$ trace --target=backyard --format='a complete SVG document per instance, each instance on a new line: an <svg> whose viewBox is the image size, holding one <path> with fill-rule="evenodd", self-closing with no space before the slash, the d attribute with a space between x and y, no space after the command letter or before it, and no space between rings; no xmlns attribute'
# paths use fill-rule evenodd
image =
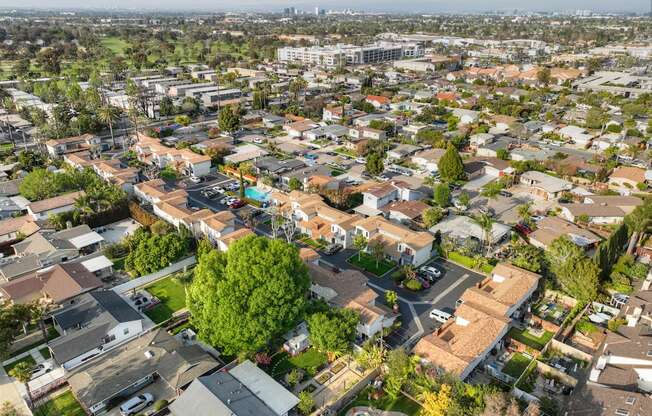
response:
<svg viewBox="0 0 652 416"><path fill-rule="evenodd" d="M518 379L528 366L531 360L531 359L521 353L515 353L506 364L503 369L502 372L516 379Z"/></svg>
<svg viewBox="0 0 652 416"><path fill-rule="evenodd" d="M175 312L185 307L185 291L184 286L175 279L174 276L170 276L144 288L146 291L160 300L160 303L150 309L146 310L145 314L157 324L166 321L172 317Z"/></svg>
<svg viewBox="0 0 652 416"><path fill-rule="evenodd" d="M456 252L449 252L446 257L453 262L457 263L467 268L472 269L477 269L476 264L476 260L470 257L461 254ZM480 269L485 273L489 273L493 270L494 266L490 264L483 264Z"/></svg>
<svg viewBox="0 0 652 416"><path fill-rule="evenodd" d="M317 249L321 249L325 247L325 244L321 241L317 241L312 239L306 235L300 235L298 239L300 241L310 247L317 250Z"/></svg>
<svg viewBox="0 0 652 416"><path fill-rule="evenodd" d="M377 400L370 400L369 397L371 390L370 386L361 391L355 399L347 406L339 412L339 416L345 416L350 409L356 407L370 407L376 409L387 411L401 412L409 416L414 416L418 414L422 406L403 395L399 395L397 399L393 400L387 394Z"/></svg>
<svg viewBox="0 0 652 416"><path fill-rule="evenodd" d="M396 262L385 260L385 259L378 261L371 255L362 251L361 253L354 255L347 260L348 263L356 267L364 270L373 274L377 276L381 276L385 274L391 270L396 266Z"/></svg>
<svg viewBox="0 0 652 416"><path fill-rule="evenodd" d="M277 353L272 357L272 361L269 367L269 371L272 376L277 379L284 376L288 372L295 368L303 369L308 375L312 376L316 374L319 368L328 362L326 355L313 348L311 348L306 351L293 357L292 357L284 351Z"/></svg>
<svg viewBox="0 0 652 416"><path fill-rule="evenodd" d="M50 400L39 406L33 412L34 416L85 416L86 412L82 408L73 395L69 390L68 392Z"/></svg>
<svg viewBox="0 0 652 416"><path fill-rule="evenodd" d="M542 335L538 337L530 332L528 328L524 329L515 328L511 328L507 335L511 338L528 346L539 351L541 351L547 343L551 340L554 335L551 331L544 331Z"/></svg>

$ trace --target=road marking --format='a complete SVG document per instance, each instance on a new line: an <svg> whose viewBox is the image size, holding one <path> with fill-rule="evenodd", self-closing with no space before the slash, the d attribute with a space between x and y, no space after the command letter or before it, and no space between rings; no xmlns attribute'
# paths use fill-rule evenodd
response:
<svg viewBox="0 0 652 416"><path fill-rule="evenodd" d="M444 297L464 281L471 275L468 274L464 274L459 280L452 285L448 287L445 291L441 293L431 301L427 303L433 304L433 305Z"/></svg>

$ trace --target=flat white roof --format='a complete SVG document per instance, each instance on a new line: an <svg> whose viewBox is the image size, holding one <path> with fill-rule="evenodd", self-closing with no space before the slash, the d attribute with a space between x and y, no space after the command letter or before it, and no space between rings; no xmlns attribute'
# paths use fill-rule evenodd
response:
<svg viewBox="0 0 652 416"><path fill-rule="evenodd" d="M299 399L291 393L280 384L250 361L247 360L232 369L230 373L242 383L279 416L286 414L299 403Z"/></svg>
<svg viewBox="0 0 652 416"><path fill-rule="evenodd" d="M72 244L78 249L103 241L104 241L104 238L96 232L92 230L92 232L75 237L69 240L71 244Z"/></svg>
<svg viewBox="0 0 652 416"><path fill-rule="evenodd" d="M81 263L88 271L92 273L99 270L112 266L113 262L103 255L90 259L82 262Z"/></svg>

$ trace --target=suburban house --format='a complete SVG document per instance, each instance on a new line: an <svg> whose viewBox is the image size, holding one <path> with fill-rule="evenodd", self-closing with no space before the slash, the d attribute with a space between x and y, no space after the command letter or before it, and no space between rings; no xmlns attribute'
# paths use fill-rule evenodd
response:
<svg viewBox="0 0 652 416"><path fill-rule="evenodd" d="M429 172L434 172L438 171L438 165L439 161L446 151L445 149L433 148L434 149L424 150L419 152L413 155L411 158L412 163L415 163L420 168Z"/></svg>
<svg viewBox="0 0 652 416"><path fill-rule="evenodd" d="M247 360L228 371L221 371L195 379L188 387L169 407L172 416L184 416L189 415L200 416L286 416L299 402L298 398L249 360Z"/></svg>
<svg viewBox="0 0 652 416"><path fill-rule="evenodd" d="M366 97L365 101L373 105L376 109L385 110L389 110L389 106L391 102L392 101L388 98L383 96L380 96L370 95Z"/></svg>
<svg viewBox="0 0 652 416"><path fill-rule="evenodd" d="M568 204L560 204L561 211L560 215L569 221L575 222L579 221L597 224L613 224L622 222L626 214L622 209L616 206L603 205L599 204L570 203Z"/></svg>
<svg viewBox="0 0 652 416"><path fill-rule="evenodd" d="M43 266L37 254L31 254L21 257L15 257L8 262L0 265L0 276L1 280L6 282L29 274L42 268Z"/></svg>
<svg viewBox="0 0 652 416"><path fill-rule="evenodd" d="M376 129L369 127L358 127L356 128L350 128L348 133L351 138L356 139L364 139L381 140L385 140L386 136L386 132L383 130Z"/></svg>
<svg viewBox="0 0 652 416"><path fill-rule="evenodd" d="M211 158L206 155L197 154L189 149L182 149L170 148L162 145L158 139L146 136L139 133L137 142L135 148L139 160L144 163L155 166L161 169L169 167L184 175L199 177L205 176L210 172L211 162Z"/></svg>
<svg viewBox="0 0 652 416"><path fill-rule="evenodd" d="M520 177L520 183L528 187L531 194L537 197L547 200L554 200L561 196L562 192L570 191L573 187L572 183L562 179L536 171L529 171L523 173Z"/></svg>
<svg viewBox="0 0 652 416"><path fill-rule="evenodd" d="M0 220L0 245L8 244L20 238L24 238L29 236L40 230L40 227L31 216L28 215Z"/></svg>
<svg viewBox="0 0 652 416"><path fill-rule="evenodd" d="M338 124L331 124L333 125L321 126L316 128L308 131L304 135L307 139L312 141L322 139L336 140L336 142L348 134L349 129L345 126Z"/></svg>
<svg viewBox="0 0 652 416"><path fill-rule="evenodd" d="M511 232L511 227L498 222L493 223L490 235L486 236L481 226L470 217L461 215L449 215L441 221L430 228L429 230L433 235L437 233L459 244L463 244L467 239L473 239L481 243L485 241L489 236L490 242L493 246L507 238Z"/></svg>
<svg viewBox="0 0 652 416"><path fill-rule="evenodd" d="M318 124L309 119L305 119L303 120L294 122L294 123L284 125L283 128L288 134L291 138L302 138L305 133L319 126Z"/></svg>
<svg viewBox="0 0 652 416"><path fill-rule="evenodd" d="M382 244L386 256L400 265L411 265L418 266L424 263L429 259L431 255L434 238L430 233L424 232L416 232L404 226L392 222L380 216L373 216L361 220L355 223L355 235L359 234L364 235L367 240L369 245L378 244Z"/></svg>
<svg viewBox="0 0 652 416"><path fill-rule="evenodd" d="M70 137L59 139L51 139L45 142L48 153L53 157L57 157L68 153L88 150L94 146L101 146L101 141L99 137L92 134L85 134L78 136Z"/></svg>
<svg viewBox="0 0 652 416"><path fill-rule="evenodd" d="M383 207L382 210L389 219L401 222L406 222L415 221L420 218L424 211L430 208L427 204L419 200L411 201L395 201Z"/></svg>
<svg viewBox="0 0 652 416"><path fill-rule="evenodd" d="M15 255L19 258L26 258L31 256L35 256L39 259L39 263L43 266L48 266L59 263L64 262L79 256L79 250L67 241L61 240L51 239L51 234L46 238L44 234L38 232L13 245Z"/></svg>
<svg viewBox="0 0 652 416"><path fill-rule="evenodd" d="M642 168L621 166L614 169L612 173L609 177L609 185L625 190L637 190L637 185L646 183L646 170Z"/></svg>
<svg viewBox="0 0 652 416"><path fill-rule="evenodd" d="M84 191L76 191L40 201L33 202L27 206L28 214L35 220L47 220L50 215L57 214L74 210L75 201L81 196L85 194Z"/></svg>
<svg viewBox="0 0 652 416"><path fill-rule="evenodd" d="M139 335L143 330L143 317L115 292L110 290L88 292L82 296L73 306L52 315L54 326L61 335L48 343L50 349L56 362L68 371L86 362Z"/></svg>
<svg viewBox="0 0 652 416"><path fill-rule="evenodd" d="M584 249L589 249L596 246L601 240L598 236L588 230L578 226L559 217L546 217L536 223L536 229L528 237L530 244L536 247L546 249L554 241L560 237L565 235L575 244Z"/></svg>
<svg viewBox="0 0 652 416"><path fill-rule="evenodd" d="M310 289L311 296L324 300L330 304L338 307L352 309L358 312L360 316L360 321L357 326L358 336L362 339L368 339L393 324L397 316L392 310L381 304L376 304L376 300L379 295L367 286L367 278L361 272L349 269L336 272L315 262L306 262L312 282Z"/></svg>
<svg viewBox="0 0 652 416"><path fill-rule="evenodd" d="M58 264L49 268L40 270L34 273L0 285L0 299L19 304L26 304L34 302L44 305L56 305L65 306L72 303L76 297L89 291L102 287L102 281L79 263L67 263L65 264Z"/></svg>
<svg viewBox="0 0 652 416"><path fill-rule="evenodd" d="M590 146L593 139L593 135L587 133L586 129L576 126L571 126L562 127L558 132L562 138L570 140L574 143L580 147L585 148Z"/></svg>
<svg viewBox="0 0 652 416"><path fill-rule="evenodd" d="M253 144L246 144L248 145L238 146L235 150L235 152L224 157L224 162L229 163L238 164L246 161L253 160L266 156L270 153L260 147Z"/></svg>
<svg viewBox="0 0 652 416"><path fill-rule="evenodd" d="M460 120L458 124L465 125L474 123L479 120L480 112L478 111L471 110L460 108L452 108L452 114Z"/></svg>
<svg viewBox="0 0 652 416"><path fill-rule="evenodd" d="M391 160L401 160L408 157L412 155L421 149L422 147L408 144L401 144L387 152L387 158Z"/></svg>
<svg viewBox="0 0 652 416"><path fill-rule="evenodd" d="M475 285L465 290L460 300L464 303L478 309L496 316L508 318L518 317L516 313L532 296L536 290L541 276L508 263L499 263L492 271L490 276Z"/></svg>
<svg viewBox="0 0 652 416"><path fill-rule="evenodd" d="M434 332L420 339L413 349L413 353L423 361L442 371L458 376L462 380L466 379L471 373L489 354L501 341L508 331L509 325L509 318L490 314L463 303L455 311L455 316L451 318Z"/></svg>
<svg viewBox="0 0 652 416"><path fill-rule="evenodd" d="M168 334L165 329L157 327L115 347L111 347L95 360L88 361L67 372L67 381L75 397L87 413L93 415L102 414L110 408L120 404L136 394L142 389L150 385L157 393L156 400L172 400L196 378L215 370L220 364L200 347L197 343L186 343Z"/></svg>
<svg viewBox="0 0 652 416"><path fill-rule="evenodd" d="M382 214L381 209L385 206L394 201L416 201L422 198L422 194L418 191L411 189L410 185L402 181L393 181L374 184L363 192L363 204L355 209L355 211L367 216L374 215L378 215Z"/></svg>
<svg viewBox="0 0 652 416"><path fill-rule="evenodd" d="M624 211L627 214L631 213L637 206L643 205L643 199L633 196L607 195L603 196L599 195L589 195L584 198L584 204L595 204L605 206L617 207Z"/></svg>
<svg viewBox="0 0 652 416"><path fill-rule="evenodd" d="M323 121L329 122L333 122L338 123L342 121L342 105L331 105L324 108L322 117ZM350 119L354 119L365 115L365 112L354 109L350 104L344 105L344 117Z"/></svg>

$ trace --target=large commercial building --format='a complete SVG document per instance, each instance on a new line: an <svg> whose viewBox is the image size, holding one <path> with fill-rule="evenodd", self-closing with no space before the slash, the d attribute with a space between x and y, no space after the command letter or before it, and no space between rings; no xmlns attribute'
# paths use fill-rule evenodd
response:
<svg viewBox="0 0 652 416"><path fill-rule="evenodd" d="M278 60L284 62L299 62L311 64L319 64L329 66L334 66L368 64L386 62L398 60L405 58L416 58L424 56L424 50L422 46L417 43L403 43L380 42L372 44L361 46L343 44L321 47L320 46L295 48L291 47L278 48Z"/></svg>

